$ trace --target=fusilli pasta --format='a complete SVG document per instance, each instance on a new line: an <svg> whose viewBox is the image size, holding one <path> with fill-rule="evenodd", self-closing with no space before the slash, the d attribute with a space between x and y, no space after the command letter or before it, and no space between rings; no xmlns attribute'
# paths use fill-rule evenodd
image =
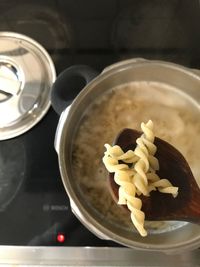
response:
<svg viewBox="0 0 200 267"><path fill-rule="evenodd" d="M142 194L146 196L153 190L158 190L163 193L169 193L176 197L178 193L178 188L173 186L167 179L160 179L156 172L159 168L159 163L155 155L157 148L154 143L155 136L153 132L153 123L150 119L146 124L142 122L141 127L143 133L136 141L137 146L134 151L130 150L124 152L121 147L116 145L112 146L105 144L106 150L104 154L103 161L106 168L110 173L114 173L114 180L119 186L119 195L118 204L127 206L131 213L131 220L138 231L142 236L146 236L148 232L144 229L145 213L141 210L142 206L141 198L136 197ZM127 165L132 162L132 165Z"/></svg>

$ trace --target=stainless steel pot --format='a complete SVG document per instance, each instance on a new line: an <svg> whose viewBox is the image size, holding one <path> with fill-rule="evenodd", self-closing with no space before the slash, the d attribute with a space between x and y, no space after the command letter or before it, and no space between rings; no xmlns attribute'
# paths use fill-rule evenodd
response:
<svg viewBox="0 0 200 267"><path fill-rule="evenodd" d="M200 72L197 70L193 70L171 63L159 61L152 61L140 59L132 59L117 63L107 68L99 75L87 66L74 66L66 70L59 76L54 84L52 92L52 106L61 114L55 138L55 148L58 154L59 161L59 165L63 183L70 200L72 210L79 220L92 232L101 238L111 240L129 247L139 249L178 253L185 250L194 249L200 246L200 226L185 222L182 226L170 231L151 234L144 238L140 237L138 233L127 231L116 226L106 220L93 211L91 207L84 198L84 195L80 195L77 189L76 177L73 177L72 166L72 157L73 141L75 134L79 129L79 123L86 109L93 101L112 88L116 86L134 81L155 81L164 83L175 87L179 90L190 96L200 108ZM70 103L62 99L64 94L74 101L67 107ZM73 95L75 88L81 90L83 86L84 88L77 96Z"/></svg>

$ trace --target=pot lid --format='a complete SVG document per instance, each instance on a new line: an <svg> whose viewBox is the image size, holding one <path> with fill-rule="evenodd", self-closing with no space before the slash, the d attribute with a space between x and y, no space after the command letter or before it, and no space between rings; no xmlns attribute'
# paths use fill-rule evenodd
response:
<svg viewBox="0 0 200 267"><path fill-rule="evenodd" d="M55 80L56 76L54 65L50 57L44 48L34 40L24 35L11 32L0 32L0 140L3 140L15 137L29 130L37 123L41 120L48 110L50 106L50 94L52 85Z"/></svg>

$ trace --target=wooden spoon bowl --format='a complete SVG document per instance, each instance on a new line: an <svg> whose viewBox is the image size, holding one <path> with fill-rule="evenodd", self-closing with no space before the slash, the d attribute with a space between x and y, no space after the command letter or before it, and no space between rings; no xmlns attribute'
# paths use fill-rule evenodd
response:
<svg viewBox="0 0 200 267"><path fill-rule="evenodd" d="M160 168L157 173L159 177L167 179L175 186L179 187L179 192L177 197L175 199L171 194L161 193L158 191L153 191L150 193L150 197L143 196L139 196L142 201L142 209L145 214L145 219L154 221L161 220L168 220L185 221L197 223L200 223L200 190L194 178L191 170L187 162L181 153L170 144L156 137L154 142L157 147L157 151L155 155L159 161ZM135 150L136 139L141 136L141 132L128 128L123 130L117 137L113 145L119 145L123 150L125 152L130 149ZM112 194L116 202L118 199L118 191L119 187L114 180L114 173L109 173L109 181ZM122 206L127 209L127 205Z"/></svg>

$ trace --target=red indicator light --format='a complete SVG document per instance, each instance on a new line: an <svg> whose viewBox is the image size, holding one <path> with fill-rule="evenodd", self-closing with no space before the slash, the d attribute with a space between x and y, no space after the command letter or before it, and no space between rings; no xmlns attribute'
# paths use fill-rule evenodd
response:
<svg viewBox="0 0 200 267"><path fill-rule="evenodd" d="M61 233L57 234L57 240L59 243L63 243L65 240L65 235Z"/></svg>

